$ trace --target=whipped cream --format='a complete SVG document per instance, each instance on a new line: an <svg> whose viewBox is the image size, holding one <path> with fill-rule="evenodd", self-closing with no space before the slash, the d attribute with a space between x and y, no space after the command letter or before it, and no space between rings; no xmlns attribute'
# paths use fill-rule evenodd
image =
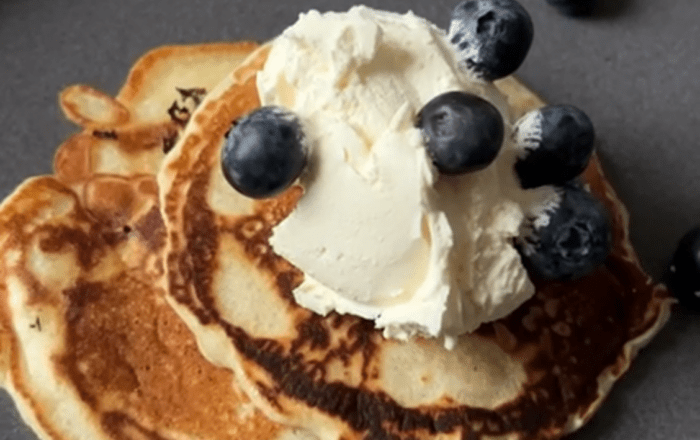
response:
<svg viewBox="0 0 700 440"><path fill-rule="evenodd" d="M504 317L535 292L512 242L526 216L544 212L559 201L552 189L521 190L512 168L517 155L511 136L512 126L506 99L492 84L478 79L463 70L443 31L410 12L403 15L357 6L344 13L309 11L273 42L269 58L256 79L261 103L288 108L300 117L309 153L308 167L298 181L305 191L294 211L274 229L270 242L275 251L305 272L304 282L293 292L298 304L322 315L334 310L373 320L386 336L403 339L417 335L443 338L449 347L458 335L475 330L481 323ZM459 89L482 97L496 106L506 122L506 139L497 159L485 170L460 176L439 176L427 155L420 130L414 126L418 111L436 95Z"/></svg>

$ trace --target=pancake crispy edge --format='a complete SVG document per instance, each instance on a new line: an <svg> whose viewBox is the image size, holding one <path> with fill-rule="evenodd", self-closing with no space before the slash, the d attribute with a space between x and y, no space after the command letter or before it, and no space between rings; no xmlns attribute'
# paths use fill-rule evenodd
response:
<svg viewBox="0 0 700 440"><path fill-rule="evenodd" d="M257 47L256 43L244 41L236 43L223 43L182 46L166 46L149 51L136 62L115 99L86 85L74 85L63 90L60 96L61 107L66 117L83 128L81 132L71 137L58 148L54 160L55 176L67 184L80 183L95 173L128 175L156 173L166 153L172 148L190 116L205 94Z"/></svg>
<svg viewBox="0 0 700 440"><path fill-rule="evenodd" d="M197 336L201 349L211 362L232 368L250 398L272 419L313 430L322 440L372 438L509 439L559 438L583 425L599 406L614 382L627 370L634 355L667 321L673 300L643 272L629 241L627 213L603 175L598 159L594 157L584 175L587 187L603 202L613 218L613 251L603 267L575 282L537 283L537 294L506 318L482 326L475 334L462 336L454 353L447 352L435 341L418 339L409 343L385 340L369 321L333 313L322 318L296 305L290 291L301 282L303 274L272 251L267 241L273 227L291 211L301 192L297 187L274 199L257 203L241 196L225 184L220 172L219 151L226 131L237 117L259 106L254 73L263 66L268 48L263 47L207 96L158 176L168 240L166 262L169 300ZM513 118L544 103L513 77L498 82L514 108Z"/></svg>
<svg viewBox="0 0 700 440"><path fill-rule="evenodd" d="M169 47L152 50L136 64L117 99L85 86L71 86L61 94L61 105L69 118L83 126L83 131L62 145L56 157L56 175L28 179L0 205L0 382L12 396L24 419L42 439L241 439L295 439L310 438L303 433L271 423L256 410L236 386L230 371L212 366L201 355L191 334L164 300L162 253L165 235L157 204L157 189L154 174L164 156L160 135L171 132L179 133L194 109L193 94L183 98L181 91L171 88L176 78L163 76L164 71L181 78L182 67L200 72L199 81L181 84L204 93L256 46L251 42ZM184 99L176 115L181 124L174 120L169 108Z"/></svg>

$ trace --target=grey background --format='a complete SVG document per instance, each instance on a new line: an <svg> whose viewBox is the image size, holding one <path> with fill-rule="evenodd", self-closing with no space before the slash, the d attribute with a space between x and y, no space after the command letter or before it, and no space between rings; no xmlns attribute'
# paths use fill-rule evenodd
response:
<svg viewBox="0 0 700 440"><path fill-rule="evenodd" d="M542 0L520 0L533 16L536 32L532 50L518 74L551 103L573 103L588 112L596 127L605 171L631 212L633 241L646 268L658 278L680 235L700 221L700 148L696 139L700 133L700 82L695 78L700 70L700 3L696 0L608 0L596 18L577 20L561 17ZM85 83L115 95L133 62L148 49L164 44L249 39L261 41L270 39L296 20L297 13L313 8L321 10L345 10L353 4L353 0L246 0L195 1L191 0L123 0L119 2L80 0L0 0L0 198L28 176L50 172L53 151L75 128L63 119L57 104L57 93L68 84ZM650 439L700 439L700 329L700 315L677 308L669 324L641 355L590 424L570 438L577 440ZM408 9L446 27L453 0L366 0L365 4L402 13ZM0 439L29 439L34 437L19 421L11 401L0 392Z"/></svg>

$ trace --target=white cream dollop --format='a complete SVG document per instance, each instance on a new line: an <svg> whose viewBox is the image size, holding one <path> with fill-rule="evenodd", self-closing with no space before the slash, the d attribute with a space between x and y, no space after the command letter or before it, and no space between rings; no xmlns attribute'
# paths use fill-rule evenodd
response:
<svg viewBox="0 0 700 440"><path fill-rule="evenodd" d="M462 70L443 31L411 13L401 15L358 6L345 13L308 12L273 42L271 52L256 80L262 105L284 106L300 117L309 153L308 167L299 179L304 192L294 211L274 229L270 242L274 250L305 272L305 280L294 292L296 302L322 315L334 310L373 320L386 336L404 339L416 335L445 338L446 346L453 344L455 337L508 314L535 292L512 242L526 214L558 200L553 190L521 190L512 169L516 153L509 135L512 129L506 100L492 84L478 80ZM485 170L457 177L439 176L425 152L421 131L414 126L418 111L433 97L451 90L463 90L485 98L498 108L506 122L506 139L497 159Z"/></svg>

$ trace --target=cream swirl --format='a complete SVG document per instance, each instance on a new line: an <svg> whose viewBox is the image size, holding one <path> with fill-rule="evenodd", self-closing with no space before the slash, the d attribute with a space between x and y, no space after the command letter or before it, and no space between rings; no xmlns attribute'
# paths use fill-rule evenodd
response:
<svg viewBox="0 0 700 440"><path fill-rule="evenodd" d="M305 272L305 280L294 292L296 302L322 315L334 310L373 320L386 336L404 339L413 336L444 337L448 347L457 335L474 330L482 323L505 316L535 292L512 241L526 215L558 200L552 189L521 190L512 169L517 153L510 136L512 129L507 101L491 83L477 79L461 68L443 30L410 13L401 15L358 6L345 13L308 12L273 42L268 60L256 79L262 104L284 106L300 116L310 154L308 167L299 180L305 191L293 213L274 229L271 241L274 250ZM433 97L456 89L479 95L496 106L506 122L506 139L496 160L484 170L461 176L439 176L426 153L421 132L415 126L416 113Z"/></svg>

